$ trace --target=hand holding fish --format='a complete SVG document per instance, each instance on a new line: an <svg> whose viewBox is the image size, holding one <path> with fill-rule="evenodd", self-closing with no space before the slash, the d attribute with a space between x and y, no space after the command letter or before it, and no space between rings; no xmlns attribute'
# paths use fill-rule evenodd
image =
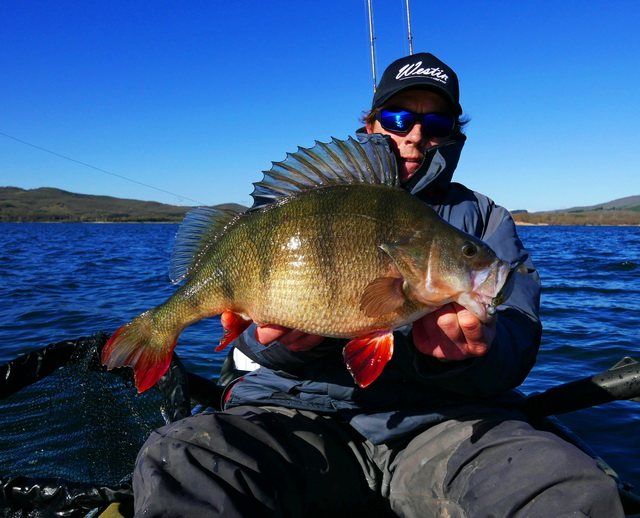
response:
<svg viewBox="0 0 640 518"><path fill-rule="evenodd" d="M423 353L443 361L457 361L476 356L482 356L487 353L496 335L496 326L497 316L485 324L462 306L454 302L424 316L413 323L413 337L416 348Z"/></svg>
<svg viewBox="0 0 640 518"><path fill-rule="evenodd" d="M446 305L434 312L428 314L413 323L413 337L416 348L423 353L443 361L457 361L476 356L482 356L487 353L495 336L496 317L490 323L483 323L462 306L456 303ZM313 335L281 326L273 325L261 325L256 328L256 338L260 344L267 345L276 340L288 349L295 352L310 350L319 344L325 338L318 335Z"/></svg>
<svg viewBox="0 0 640 518"><path fill-rule="evenodd" d="M305 351L314 348L325 338L322 336L310 334L280 326L274 325L261 325L256 328L256 338L260 344L267 345L276 340L290 350L296 352Z"/></svg>

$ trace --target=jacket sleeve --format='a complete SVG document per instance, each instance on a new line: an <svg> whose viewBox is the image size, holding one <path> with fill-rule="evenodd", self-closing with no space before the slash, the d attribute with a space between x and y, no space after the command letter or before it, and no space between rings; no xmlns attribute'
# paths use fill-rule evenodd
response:
<svg viewBox="0 0 640 518"><path fill-rule="evenodd" d="M326 338L321 344L310 350L297 352L291 351L277 341L264 345L258 342L255 336L256 325L252 324L249 328L242 333L237 339L232 342L233 346L238 348L241 352L260 365L275 370L294 371L319 358L324 356L327 352L335 348L335 339Z"/></svg>
<svg viewBox="0 0 640 518"><path fill-rule="evenodd" d="M490 396L518 386L525 379L535 362L540 343L542 327L539 318L540 280L532 262L518 236L514 222L506 209L496 205L486 197L474 193L477 200L477 221L467 221L468 228L462 229L476 235L488 244L500 258L513 264L523 259L528 273L516 273L514 289L508 300L498 308L497 332L495 340L485 356L457 362L443 363L433 358L417 353L416 365L421 375L428 377L430 381L445 389L468 396ZM456 226L455 216L449 215L450 222Z"/></svg>

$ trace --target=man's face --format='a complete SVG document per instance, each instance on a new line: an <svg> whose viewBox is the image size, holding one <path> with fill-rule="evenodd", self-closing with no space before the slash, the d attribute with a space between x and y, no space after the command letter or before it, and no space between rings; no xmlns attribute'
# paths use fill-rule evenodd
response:
<svg viewBox="0 0 640 518"><path fill-rule="evenodd" d="M399 133L385 130L377 119L373 124L367 123L366 127L367 133L378 133L389 135L395 144L398 158L399 174L401 182L407 181L415 172L422 162L425 151L429 148L447 141L451 137L425 137L422 132L422 125L417 121L408 133ZM385 103L384 108L398 108L419 114L440 113L451 113L448 104L444 98L433 92L425 90L406 90L394 96Z"/></svg>

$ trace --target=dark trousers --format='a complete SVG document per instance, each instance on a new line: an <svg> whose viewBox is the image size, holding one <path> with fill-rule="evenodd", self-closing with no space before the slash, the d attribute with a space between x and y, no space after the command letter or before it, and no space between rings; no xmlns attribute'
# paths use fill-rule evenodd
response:
<svg viewBox="0 0 640 518"><path fill-rule="evenodd" d="M552 434L535 430L525 422L489 416L443 422L403 441L385 445L373 445L345 424L326 416L278 407L239 407L223 413L200 414L167 426L152 434L140 452L133 478L136 517L285 517L396 516L422 518L433 517L541 517L583 516L613 518L623 515L614 481L601 471L590 457Z"/></svg>

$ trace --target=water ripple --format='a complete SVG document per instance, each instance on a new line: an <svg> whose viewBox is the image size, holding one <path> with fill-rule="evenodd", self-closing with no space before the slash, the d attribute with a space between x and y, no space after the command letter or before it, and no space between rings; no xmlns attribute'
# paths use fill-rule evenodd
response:
<svg viewBox="0 0 640 518"><path fill-rule="evenodd" d="M84 336L102 330L110 332L139 313L165 300L176 289L168 280L169 257L177 224L0 224L0 279L4 294L0 301L0 361L5 361L25 352L57 341ZM538 362L522 387L525 392L541 391L557 383L584 377L609 368L625 355L640 357L638 338L640 334L640 227L535 227L519 227L520 238L530 251L543 282L542 304L543 340ZM637 404L623 402L577 412L563 419L627 478L640 487L640 453L637 447L640 419ZM192 325L179 336L178 352L189 369L209 377L218 373L226 352L212 352L222 333L218 317Z"/></svg>

